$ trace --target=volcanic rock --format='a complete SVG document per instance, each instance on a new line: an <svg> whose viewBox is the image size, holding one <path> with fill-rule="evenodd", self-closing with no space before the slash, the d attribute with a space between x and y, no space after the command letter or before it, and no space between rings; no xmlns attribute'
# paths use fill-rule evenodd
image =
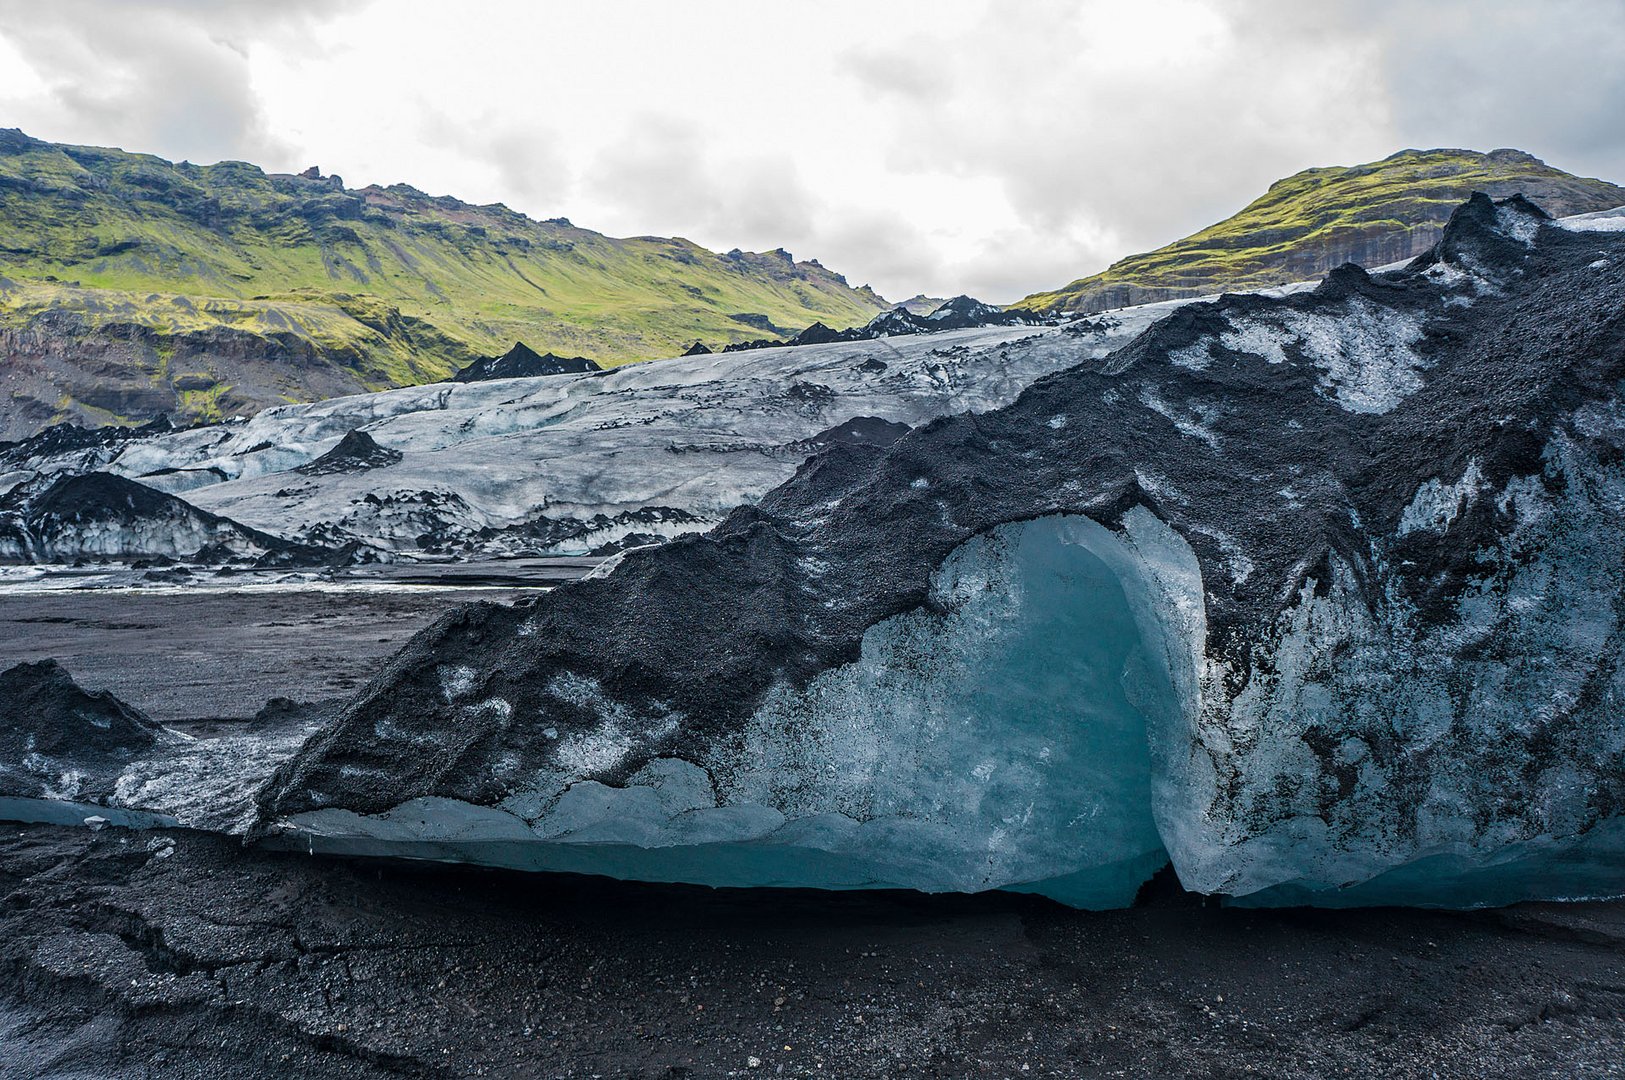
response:
<svg viewBox="0 0 1625 1080"><path fill-rule="evenodd" d="M26 562L68 562L89 556L131 560L147 557L181 557L197 552L217 553L220 557L254 555L290 547L289 542L198 508L177 497L111 473L93 472L81 475L67 475L19 486L0 500L0 558Z"/></svg>
<svg viewBox="0 0 1625 1080"><path fill-rule="evenodd" d="M115 774L124 762L152 748L163 729L140 711L106 691L89 692L80 687L54 659L20 664L0 673L0 796L27 797L81 798L107 786L109 774Z"/></svg>

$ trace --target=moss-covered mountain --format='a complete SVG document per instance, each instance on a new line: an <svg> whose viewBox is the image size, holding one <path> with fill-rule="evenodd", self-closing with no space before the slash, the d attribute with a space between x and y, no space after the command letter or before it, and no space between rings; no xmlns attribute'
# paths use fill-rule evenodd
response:
<svg viewBox="0 0 1625 1080"><path fill-rule="evenodd" d="M1126 305L1257 288L1319 277L1346 261L1372 267L1415 257L1437 241L1451 212L1477 190L1499 198L1521 193L1557 217L1625 205L1625 189L1603 181L1572 176L1522 151L1505 149L1484 153L1454 149L1405 150L1379 162L1356 166L1309 169L1274 183L1265 194L1231 218L1154 251L1125 258L1101 272L1054 291L1031 295L1014 306L1044 311L1093 312Z"/></svg>
<svg viewBox="0 0 1625 1080"><path fill-rule="evenodd" d="M162 411L206 419L297 401L441 379L479 356L502 353L520 339L538 351L591 356L605 365L678 353L698 338L718 345L795 331L817 321L837 328L861 323L890 305L813 261L797 262L784 252L718 254L683 239L606 237L560 219L537 221L498 205L477 206L398 185L347 190L338 177L277 175L238 161L202 166L117 150L52 144L0 129L0 438L16 437L63 418L95 423L145 420Z"/></svg>

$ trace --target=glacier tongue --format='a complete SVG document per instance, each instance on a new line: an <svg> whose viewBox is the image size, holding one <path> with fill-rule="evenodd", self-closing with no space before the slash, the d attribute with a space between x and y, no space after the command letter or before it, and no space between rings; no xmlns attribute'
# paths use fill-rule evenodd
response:
<svg viewBox="0 0 1625 1080"><path fill-rule="evenodd" d="M1130 309L1071 328L985 327L882 339L685 357L588 374L430 385L266 410L246 422L221 424L41 456L0 448L0 491L31 476L101 469L183 497L198 508L273 534L334 547L355 541L385 552L478 558L524 553L580 553L637 539L700 531L787 479L828 433L866 418L871 426L915 426L945 414L1002 407L1035 379L1088 358L1102 357L1183 303L1171 302ZM326 457L362 440L373 456L346 468Z"/></svg>

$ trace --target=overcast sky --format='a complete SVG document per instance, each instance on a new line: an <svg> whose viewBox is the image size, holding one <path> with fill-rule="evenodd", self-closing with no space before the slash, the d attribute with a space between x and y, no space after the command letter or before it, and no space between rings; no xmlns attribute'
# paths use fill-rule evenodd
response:
<svg viewBox="0 0 1625 1080"><path fill-rule="evenodd" d="M1311 0L1123 0L1119 3L969 0L595 0L548 2L89 0L0 0L0 123L49 140L117 146L200 163L238 157L284 172L314 164L354 185L399 182L619 234L683 235L715 249L787 247L893 296L968 292L998 302L1062 283L1226 217L1280 177L1305 167L1370 161L1406 147L1521 147L1567 170L1625 182L1625 2L1594 0L1315 3Z"/></svg>

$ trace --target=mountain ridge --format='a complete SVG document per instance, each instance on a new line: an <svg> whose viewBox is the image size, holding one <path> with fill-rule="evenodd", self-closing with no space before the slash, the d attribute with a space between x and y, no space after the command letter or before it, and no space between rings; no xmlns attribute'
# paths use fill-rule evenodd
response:
<svg viewBox="0 0 1625 1080"><path fill-rule="evenodd" d="M1416 258L1437 242L1452 211L1476 190L1498 199L1521 193L1557 217L1625 206L1625 187L1566 173L1521 150L1503 148L1487 152L1447 149L1405 149L1373 163L1307 169L1272 182L1265 193L1225 220L1159 248L1120 259L1106 269L1050 291L1031 294L1011 306L1019 309L1089 313L1137 304L1261 288L1293 281L1317 279L1347 261L1370 267Z"/></svg>
<svg viewBox="0 0 1625 1080"><path fill-rule="evenodd" d="M696 338L726 342L754 338L765 328L861 324L890 304L813 260L799 261L786 251L716 253L682 238L608 237L559 218L533 219L499 204L476 205L399 184L348 189L337 175L269 173L250 163L227 161L205 166L113 149L55 144L4 128L0 134L0 374L0 438L25 436L52 422L130 423L165 413L189 419L217 419L277 404L435 381L518 340L561 355L590 355L608 365L678 353Z"/></svg>

